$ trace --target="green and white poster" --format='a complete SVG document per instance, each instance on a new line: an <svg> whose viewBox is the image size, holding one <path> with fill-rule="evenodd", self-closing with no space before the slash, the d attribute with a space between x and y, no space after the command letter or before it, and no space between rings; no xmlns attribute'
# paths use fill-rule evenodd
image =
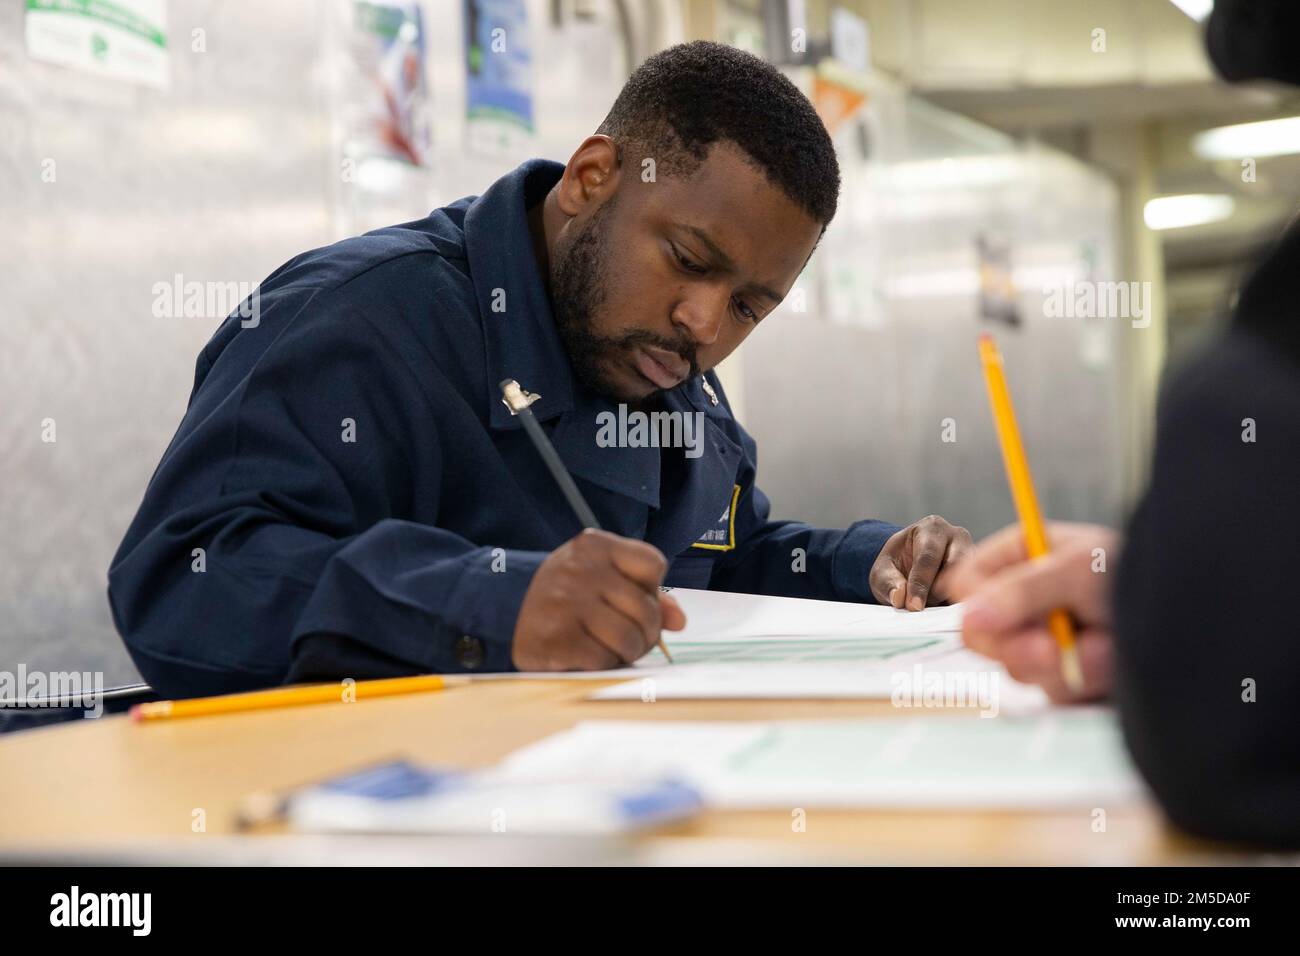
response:
<svg viewBox="0 0 1300 956"><path fill-rule="evenodd" d="M25 23L26 46L30 57L101 76L165 88L168 82L168 56L165 0L27 0Z"/></svg>
<svg viewBox="0 0 1300 956"><path fill-rule="evenodd" d="M464 0L466 49L467 142L471 151L486 155L513 155L525 148L535 134L531 37L526 4L521 0Z"/></svg>

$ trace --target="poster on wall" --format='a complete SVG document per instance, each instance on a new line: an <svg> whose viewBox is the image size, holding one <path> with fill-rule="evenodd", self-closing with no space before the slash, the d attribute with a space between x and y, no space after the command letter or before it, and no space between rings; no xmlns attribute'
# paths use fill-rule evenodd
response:
<svg viewBox="0 0 1300 956"><path fill-rule="evenodd" d="M496 156L516 154L529 143L535 133L531 43L525 0L465 0L466 133L468 148L477 153Z"/></svg>
<svg viewBox="0 0 1300 956"><path fill-rule="evenodd" d="M103 77L137 83L165 90L168 84L168 54L165 0L27 0L24 27L26 47L31 58Z"/></svg>
<svg viewBox="0 0 1300 956"><path fill-rule="evenodd" d="M1086 314L1082 320L1080 331L1080 357L1083 367L1091 369L1105 369L1111 364L1111 343L1110 332L1105 321L1095 314ZM1085 288L1097 288L1101 275L1099 264L1101 241L1095 238L1087 238L1079 244L1079 259Z"/></svg>
<svg viewBox="0 0 1300 956"><path fill-rule="evenodd" d="M980 233L974 238L978 266L979 286L978 306L980 319L1002 323L1017 329L1023 322L1019 304L1019 293L1014 281L1013 275L1011 242L1005 237L988 233Z"/></svg>
<svg viewBox="0 0 1300 956"><path fill-rule="evenodd" d="M429 165L432 141L425 48L426 34L420 8L416 0L355 0L352 6L351 59L359 82L355 86L359 93L349 125L348 153L360 162L379 157L416 166Z"/></svg>
<svg viewBox="0 0 1300 956"><path fill-rule="evenodd" d="M884 291L880 284L880 249L873 237L858 231L838 236L836 241L826 243L819 249L824 313L832 323L876 330L886 327L887 305Z"/></svg>
<svg viewBox="0 0 1300 956"><path fill-rule="evenodd" d="M841 72L820 68L813 79L812 102L827 131L834 135L844 123L860 110L867 101L867 92Z"/></svg>

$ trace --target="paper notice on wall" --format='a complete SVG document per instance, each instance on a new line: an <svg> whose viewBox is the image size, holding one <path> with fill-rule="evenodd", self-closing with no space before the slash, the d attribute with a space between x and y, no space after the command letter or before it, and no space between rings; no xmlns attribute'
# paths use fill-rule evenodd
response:
<svg viewBox="0 0 1300 956"><path fill-rule="evenodd" d="M354 0L352 7L352 28L349 35L350 71L344 78L348 94L343 115L347 130L346 154L356 162L357 181L364 187L383 189L386 176L381 159L416 166L428 165L432 150L431 99L426 73L426 28L419 4L411 0Z"/></svg>
<svg viewBox="0 0 1300 956"><path fill-rule="evenodd" d="M165 0L27 0L25 23L26 44L29 55L35 59L76 69L104 77L164 88L168 85L168 47Z"/></svg>
<svg viewBox="0 0 1300 956"><path fill-rule="evenodd" d="M529 142L534 135L531 35L524 0L465 0L467 144L473 152L490 155L512 155Z"/></svg>
<svg viewBox="0 0 1300 956"><path fill-rule="evenodd" d="M414 209L426 206L431 180L429 170L433 163L433 100L427 55L430 25L420 2L413 0L344 0L323 6L329 11L325 26L324 75L330 90L331 129L338 167L338 188L331 191L336 236L354 235L401 221Z"/></svg>

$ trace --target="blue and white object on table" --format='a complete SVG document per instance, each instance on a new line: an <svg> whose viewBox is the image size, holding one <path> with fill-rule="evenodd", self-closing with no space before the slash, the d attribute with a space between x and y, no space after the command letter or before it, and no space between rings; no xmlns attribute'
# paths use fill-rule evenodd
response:
<svg viewBox="0 0 1300 956"><path fill-rule="evenodd" d="M616 782L494 783L489 775L418 767L401 760L326 781L289 797L287 816L294 830L322 832L504 833L526 835L591 834L619 833L686 819L700 810L703 802L695 790L675 780Z"/></svg>

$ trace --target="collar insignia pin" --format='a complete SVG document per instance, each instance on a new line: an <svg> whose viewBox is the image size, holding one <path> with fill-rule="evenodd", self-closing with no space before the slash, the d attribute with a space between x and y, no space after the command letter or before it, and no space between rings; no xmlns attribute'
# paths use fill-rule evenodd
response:
<svg viewBox="0 0 1300 956"><path fill-rule="evenodd" d="M716 393L708 381L703 377L701 377L701 383L703 390L709 398L712 405L715 406L719 405L719 400Z"/></svg>

